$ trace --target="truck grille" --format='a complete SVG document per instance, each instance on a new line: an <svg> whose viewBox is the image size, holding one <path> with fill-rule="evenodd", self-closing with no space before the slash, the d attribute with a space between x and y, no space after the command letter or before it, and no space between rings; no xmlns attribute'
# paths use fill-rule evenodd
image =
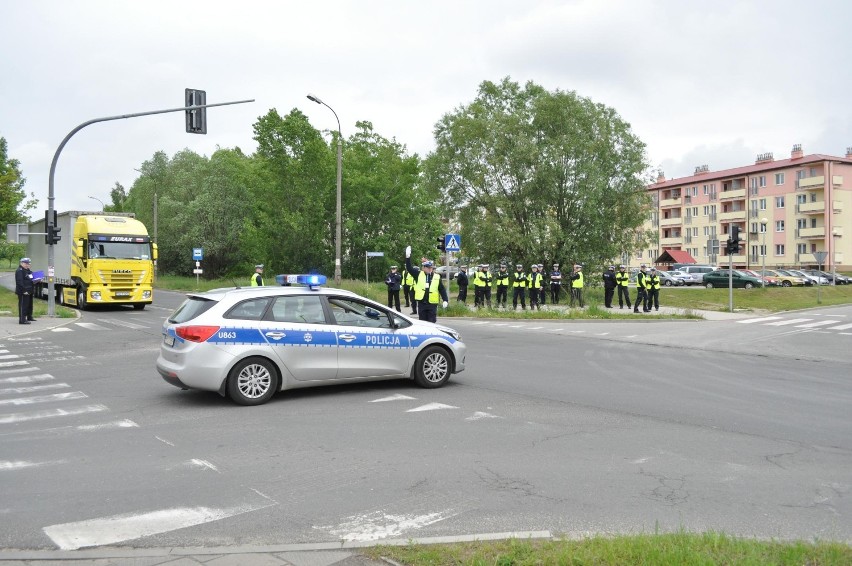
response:
<svg viewBox="0 0 852 566"><path fill-rule="evenodd" d="M131 288L143 282L147 274L147 270L99 270L98 273L99 278L103 284L112 287L120 287Z"/></svg>

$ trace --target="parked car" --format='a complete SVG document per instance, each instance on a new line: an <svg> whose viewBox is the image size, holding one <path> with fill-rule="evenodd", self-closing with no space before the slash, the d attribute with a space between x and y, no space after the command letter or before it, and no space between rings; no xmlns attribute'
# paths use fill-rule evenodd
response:
<svg viewBox="0 0 852 566"><path fill-rule="evenodd" d="M703 277L705 274L713 272L717 268L707 265L684 265L677 270L691 275L694 275L701 279L698 284L703 283Z"/></svg>
<svg viewBox="0 0 852 566"><path fill-rule="evenodd" d="M442 387L452 375L465 369L466 347L457 331L444 326L411 318L352 292L324 287L325 277L320 275L287 275L289 286L228 288L188 294L183 304L164 321L156 369L167 383L183 389L194 389L217 392L242 405L257 405L267 402L279 391L302 387L406 378L425 388Z"/></svg>
<svg viewBox="0 0 852 566"><path fill-rule="evenodd" d="M849 284L850 278L840 274L831 273L823 271L817 270L801 270L806 274L823 276L830 282L835 281L833 282L837 285Z"/></svg>
<svg viewBox="0 0 852 566"><path fill-rule="evenodd" d="M682 280L684 285L688 286L693 285L702 285L703 276L696 273L692 274L686 273L678 270L667 272L673 277Z"/></svg>
<svg viewBox="0 0 852 566"><path fill-rule="evenodd" d="M438 266L434 271L443 277L445 277L448 270L450 275L450 279L454 279L459 272L459 268L456 266L448 266L444 265L442 266Z"/></svg>
<svg viewBox="0 0 852 566"><path fill-rule="evenodd" d="M809 274L801 270L791 269L787 271L794 275L802 276L810 280L812 284L819 285L829 285L829 280L821 275L813 275Z"/></svg>
<svg viewBox="0 0 852 566"><path fill-rule="evenodd" d="M657 271L657 274L660 278L661 285L669 287L674 286L682 286L685 284L682 275L676 272ZM674 275L677 273L679 277Z"/></svg>
<svg viewBox="0 0 852 566"><path fill-rule="evenodd" d="M737 270L719 269L710 273L704 274L704 285L708 288L730 288L728 287L750 289L761 285L761 280Z"/></svg>
<svg viewBox="0 0 852 566"><path fill-rule="evenodd" d="M776 279L768 275L768 272L765 277L758 271L746 269L747 270L741 270L742 272L762 280L764 281L765 286L780 286L780 282Z"/></svg>
<svg viewBox="0 0 852 566"><path fill-rule="evenodd" d="M810 279L806 279L779 269L767 269L766 274L770 277L776 279L780 282L782 287L793 287L794 285L800 287L806 285L810 285L811 283Z"/></svg>

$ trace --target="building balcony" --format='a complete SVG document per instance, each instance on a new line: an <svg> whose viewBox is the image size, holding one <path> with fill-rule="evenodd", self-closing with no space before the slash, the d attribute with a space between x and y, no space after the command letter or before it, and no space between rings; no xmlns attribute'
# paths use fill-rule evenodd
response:
<svg viewBox="0 0 852 566"><path fill-rule="evenodd" d="M825 175L818 176L810 177L797 180L796 185L796 190L802 190L825 187ZM843 182L843 177L839 175L832 176L832 181L834 186L841 186Z"/></svg>
<svg viewBox="0 0 852 566"><path fill-rule="evenodd" d="M680 206L682 201L681 197L674 198L664 199L660 201L659 206L662 208L667 207Z"/></svg>
<svg viewBox="0 0 852 566"><path fill-rule="evenodd" d="M744 188L742 189L724 191L720 193L720 197L722 200L737 199L745 199L748 191Z"/></svg>
<svg viewBox="0 0 852 566"><path fill-rule="evenodd" d="M747 211L743 209L744 210L735 211L721 212L719 215L719 222L746 220Z"/></svg>
<svg viewBox="0 0 852 566"><path fill-rule="evenodd" d="M810 202L797 204L797 213L811 215L825 214L825 201L817 201L815 202ZM836 214L841 213L843 209L843 205L842 201L833 201L833 212Z"/></svg>
<svg viewBox="0 0 852 566"><path fill-rule="evenodd" d="M796 238L825 238L825 227L824 227L806 228L800 228L796 229Z"/></svg>
<svg viewBox="0 0 852 566"><path fill-rule="evenodd" d="M673 218L661 218L659 222L660 226L666 227L667 226L677 226L682 224L683 219L680 217Z"/></svg>
<svg viewBox="0 0 852 566"><path fill-rule="evenodd" d="M659 242L661 246L665 246L680 245L683 239L679 236L675 237L661 238Z"/></svg>

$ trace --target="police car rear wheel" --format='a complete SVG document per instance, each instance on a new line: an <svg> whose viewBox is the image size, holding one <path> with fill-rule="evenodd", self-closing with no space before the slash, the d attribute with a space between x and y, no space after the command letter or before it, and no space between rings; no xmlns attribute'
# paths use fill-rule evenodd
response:
<svg viewBox="0 0 852 566"><path fill-rule="evenodd" d="M426 388L435 388L443 386L449 378L451 371L451 361L446 351L436 346L432 346L425 349L417 359L415 367L415 382L420 386Z"/></svg>
<svg viewBox="0 0 852 566"><path fill-rule="evenodd" d="M259 358L250 358L239 363L231 371L228 380L228 394L235 403L248 406L259 405L270 400L277 390L278 384L277 372L270 362Z"/></svg>

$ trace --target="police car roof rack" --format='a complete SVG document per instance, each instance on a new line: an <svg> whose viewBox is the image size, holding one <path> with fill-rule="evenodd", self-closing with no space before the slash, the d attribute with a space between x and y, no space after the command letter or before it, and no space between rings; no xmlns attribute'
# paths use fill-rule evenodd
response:
<svg viewBox="0 0 852 566"><path fill-rule="evenodd" d="M289 286L294 284L307 286L313 290L317 290L321 286L325 284L327 280L326 276L318 274L280 274L275 276L276 283L282 286Z"/></svg>

